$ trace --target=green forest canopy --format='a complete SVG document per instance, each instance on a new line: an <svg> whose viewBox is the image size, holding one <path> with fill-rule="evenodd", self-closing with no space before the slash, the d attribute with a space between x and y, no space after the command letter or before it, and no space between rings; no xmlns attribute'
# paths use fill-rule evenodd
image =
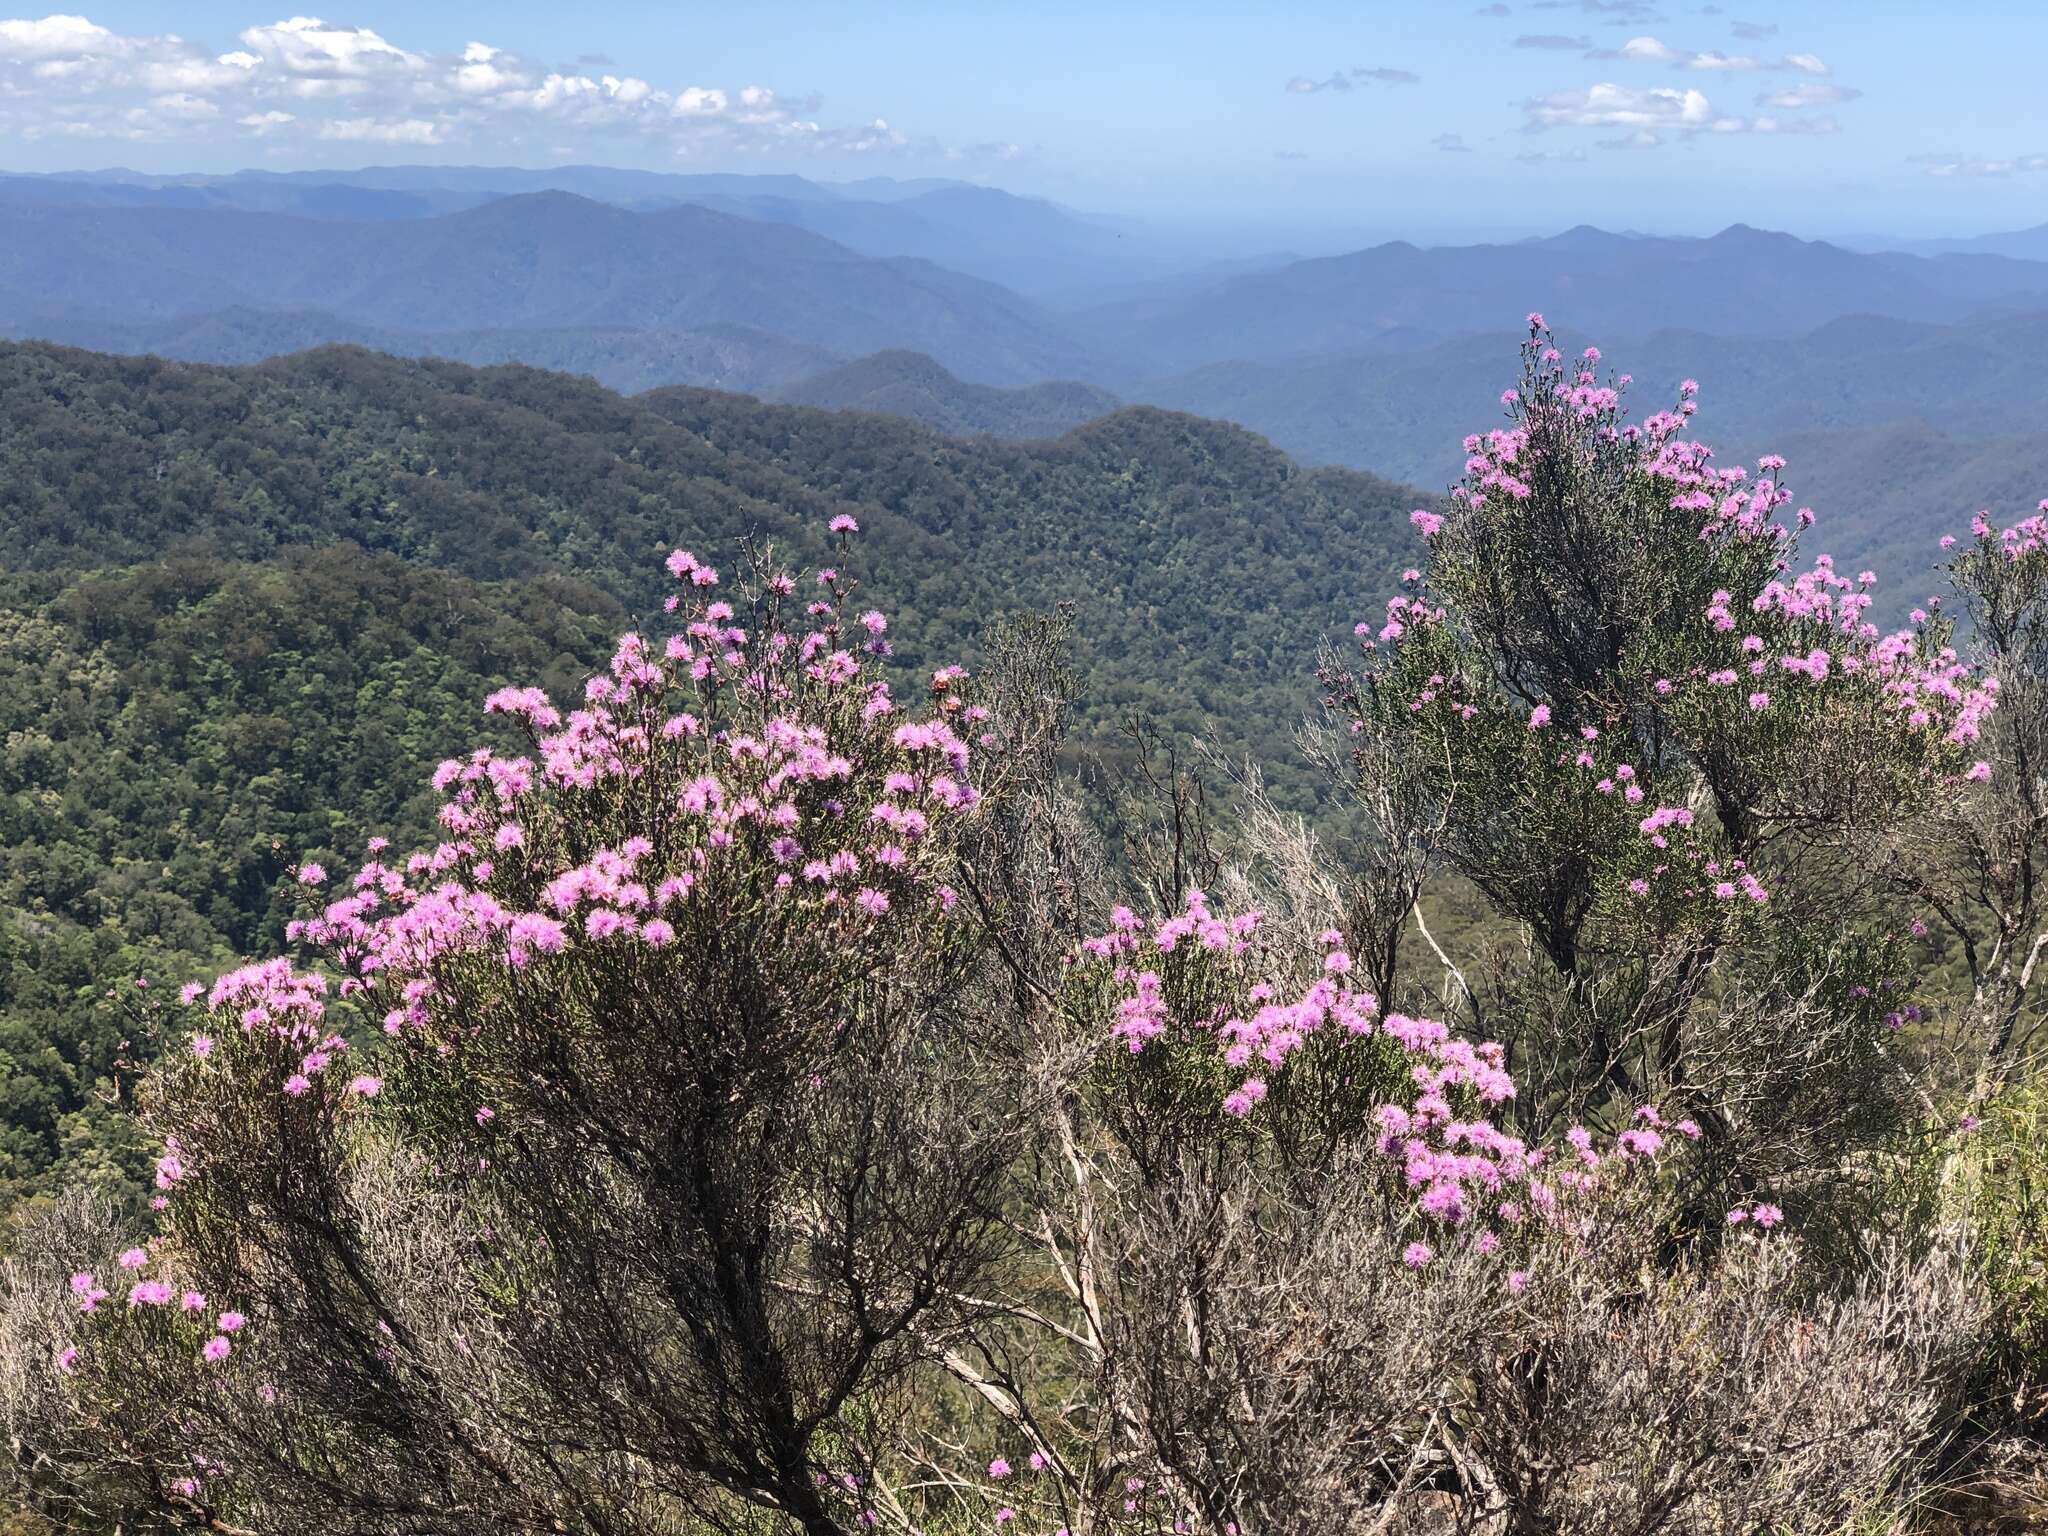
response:
<svg viewBox="0 0 2048 1536"><path fill-rule="evenodd" d="M570 689L630 618L652 616L667 585L660 558L678 544L727 561L742 538L771 540L800 562L823 554L825 523L842 511L862 522L855 573L886 611L906 669L975 656L978 627L994 616L1072 604L1083 738L1107 744L1128 715L1262 757L1283 787L1293 781L1287 728L1312 707L1315 646L1377 609L1407 555L1413 492L1355 471L1301 469L1253 433L1152 408L1121 411L1050 443L956 442L910 424L678 388L628 400L583 380L519 367L483 370L332 348L245 369L205 368L23 344L0 350L0 782L0 1201L11 1203L79 1172L134 1199L136 1156L115 1103L129 1032L117 982L168 985L283 940L277 883L296 858L357 851L368 834L425 835L430 765L476 736L483 695L507 681Z"/></svg>

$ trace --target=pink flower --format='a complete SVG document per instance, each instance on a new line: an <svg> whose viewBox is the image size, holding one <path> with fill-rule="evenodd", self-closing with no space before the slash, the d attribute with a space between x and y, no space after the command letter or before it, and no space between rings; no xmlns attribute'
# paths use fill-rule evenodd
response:
<svg viewBox="0 0 2048 1536"><path fill-rule="evenodd" d="M309 1079L304 1074L294 1074L285 1082L283 1090L287 1095L294 1097L302 1096L309 1091L311 1085Z"/></svg>
<svg viewBox="0 0 2048 1536"><path fill-rule="evenodd" d="M1974 782L1987 782L1991 777L1992 771L1989 763L1981 760L1974 763L1964 776L1968 780Z"/></svg>
<svg viewBox="0 0 2048 1536"><path fill-rule="evenodd" d="M244 1315L237 1311L227 1311L217 1315L216 1326L222 1334L232 1334L242 1329L246 1323Z"/></svg>
<svg viewBox="0 0 2048 1536"><path fill-rule="evenodd" d="M1549 724L1551 719L1551 710L1547 704L1538 704L1532 711L1528 721L1528 727L1532 730L1543 728Z"/></svg>
<svg viewBox="0 0 2048 1536"><path fill-rule="evenodd" d="M359 1075L351 1079L347 1087L347 1093L367 1098L374 1097L381 1091L381 1079L368 1075Z"/></svg>
<svg viewBox="0 0 2048 1536"><path fill-rule="evenodd" d="M203 1357L209 1362L217 1363L228 1357L232 1348L230 1340L223 1335L217 1335L207 1341L202 1350Z"/></svg>
<svg viewBox="0 0 2048 1536"><path fill-rule="evenodd" d="M118 1259L120 1267L131 1270L143 1267L147 1261L147 1253L143 1248L135 1247L123 1252ZM73 1278L73 1288L77 1289L77 1277Z"/></svg>
<svg viewBox="0 0 2048 1536"><path fill-rule="evenodd" d="M988 1476L992 1479L999 1480L1010 1476L1013 1470L1010 1463L999 1456L988 1465Z"/></svg>
<svg viewBox="0 0 2048 1536"><path fill-rule="evenodd" d="M832 518L828 525L830 532L844 534L858 532L860 525L854 517L846 514L841 514Z"/></svg>
<svg viewBox="0 0 2048 1536"><path fill-rule="evenodd" d="M1429 1264L1434 1257L1434 1251L1429 1244L1419 1241L1408 1244L1402 1254L1402 1262L1410 1268L1419 1269Z"/></svg>

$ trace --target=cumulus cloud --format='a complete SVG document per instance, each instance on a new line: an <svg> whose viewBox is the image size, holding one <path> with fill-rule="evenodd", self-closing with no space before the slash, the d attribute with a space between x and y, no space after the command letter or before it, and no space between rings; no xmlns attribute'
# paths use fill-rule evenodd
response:
<svg viewBox="0 0 2048 1536"><path fill-rule="evenodd" d="M1699 51L1677 48L1651 36L1638 36L1630 39L1618 48L1593 50L1586 55L1591 59L1663 63L1679 68L1706 71L1737 71L1756 70L1764 67L1759 59L1746 55L1729 55L1716 50Z"/></svg>
<svg viewBox="0 0 2048 1536"><path fill-rule="evenodd" d="M1526 127L1532 130L1560 127L1682 129L1703 127L1714 117L1710 101L1700 90L1663 88L1639 90L1612 83L1599 83L1587 89L1553 92L1525 102Z"/></svg>
<svg viewBox="0 0 2048 1536"><path fill-rule="evenodd" d="M1760 61L1753 57L1745 55L1727 55L1714 50L1693 54L1687 62L1689 68L1700 70L1725 71L1742 71L1755 70L1762 67Z"/></svg>
<svg viewBox="0 0 2048 1536"><path fill-rule="evenodd" d="M1631 38L1616 48L1586 49L1585 57L1593 60L1664 64L1676 69L1709 72L1740 72L1764 70L1788 71L1818 75L1828 74L1828 66L1816 55L1809 53L1787 54L1772 62L1749 54L1732 54L1714 49L1697 50L1671 45L1654 36L1643 35ZM1559 36L1518 40L1518 46L1567 47L1574 41Z"/></svg>
<svg viewBox="0 0 2048 1536"><path fill-rule="evenodd" d="M834 128L818 122L819 101L754 84L660 83L592 58L567 68L543 68L487 41L473 40L454 55L418 50L369 28L302 15L246 26L224 51L176 36L125 35L79 15L0 19L0 137L92 137L202 141L242 135L427 147L491 139L560 145L573 136L634 136L667 144L680 155L707 148L746 151L785 147L865 153L916 146L940 155L953 153L927 140L914 141L883 119ZM1351 70L1346 85L1413 81L1405 70Z"/></svg>
<svg viewBox="0 0 2048 1536"><path fill-rule="evenodd" d="M1907 157L1909 163L1918 165L1929 175L1942 178L1989 177L2005 177L2017 174L2048 172L2048 153L2028 153L2002 158L1984 158L1967 156L1957 153L1923 153Z"/></svg>
<svg viewBox="0 0 2048 1536"><path fill-rule="evenodd" d="M330 141L374 143L392 145L434 145L443 142L441 124L423 119L387 121L368 118L352 119L326 119L314 128L317 138Z"/></svg>
<svg viewBox="0 0 2048 1536"><path fill-rule="evenodd" d="M69 15L50 15L39 20L23 19L0 19L0 56L15 61L66 60L118 52L126 40L82 17Z"/></svg>
<svg viewBox="0 0 2048 1536"><path fill-rule="evenodd" d="M1345 71L1334 72L1321 80L1296 75L1287 82L1286 91L1295 94L1311 94L1323 92L1348 92L1359 87L1374 84L1417 84L1422 77L1410 70L1387 67L1355 67Z"/></svg>
<svg viewBox="0 0 2048 1536"><path fill-rule="evenodd" d="M392 72L419 74L430 68L426 58L391 44L372 29L329 25L315 17L295 17L269 25L249 27L240 34L240 40L254 56L289 74L304 79L335 80L367 80Z"/></svg>

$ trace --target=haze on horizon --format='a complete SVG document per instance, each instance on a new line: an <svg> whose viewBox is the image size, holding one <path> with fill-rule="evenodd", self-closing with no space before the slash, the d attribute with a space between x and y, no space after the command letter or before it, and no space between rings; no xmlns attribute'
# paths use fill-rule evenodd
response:
<svg viewBox="0 0 2048 1536"><path fill-rule="evenodd" d="M1053 198L1080 209L1291 230L1338 228L1432 240L1553 232L1581 222L1656 233L1703 234L1739 221L1815 236L1944 236L2019 228L2048 219L2048 133L2037 132L2035 63L2048 26L2024 0L1984 0L1940 9L1898 0L1724 6L1629 0L1503 0L1490 4L1294 5L1282 15L1247 5L907 4L875 9L783 0L742 8L681 7L642 0L571 9L514 0L421 7L366 0L324 17L277 16L238 0L102 0L80 14L0 16L0 171L336 169L374 163L559 165L580 162L684 172L796 173L819 181L946 176Z"/></svg>

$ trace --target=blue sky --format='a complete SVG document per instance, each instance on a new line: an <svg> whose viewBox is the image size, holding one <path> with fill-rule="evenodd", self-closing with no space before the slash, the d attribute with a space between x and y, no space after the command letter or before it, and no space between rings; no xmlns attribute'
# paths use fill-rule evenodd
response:
<svg viewBox="0 0 2048 1536"><path fill-rule="evenodd" d="M2038 75L2048 48L2048 6L2016 0L1665 4L1644 0L1506 0L1500 4L1135 4L1054 0L866 5L811 3L400 3L360 0L311 20L245 0L110 0L57 16L0 3L0 169L289 169L403 161L545 165L569 160L684 170L793 171L817 177L952 175L1055 197L1081 208L1297 227L1328 223L1428 238L1557 229L1578 224L1703 233L1737 220L1813 235L1971 233L2048 221L2048 110Z"/></svg>

